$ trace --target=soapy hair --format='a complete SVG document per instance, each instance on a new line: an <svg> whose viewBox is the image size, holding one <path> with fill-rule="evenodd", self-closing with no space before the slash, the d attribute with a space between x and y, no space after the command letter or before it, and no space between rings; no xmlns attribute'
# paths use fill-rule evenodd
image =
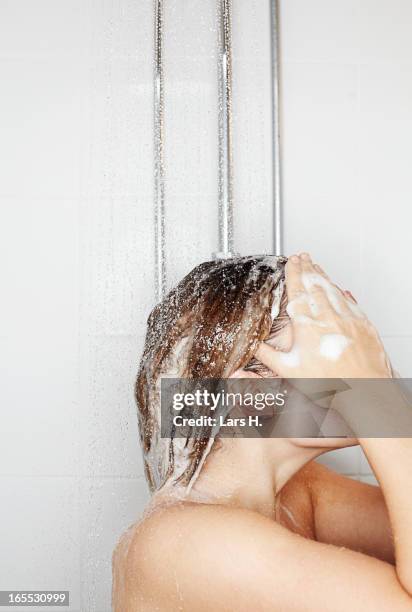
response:
<svg viewBox="0 0 412 612"><path fill-rule="evenodd" d="M186 438L162 438L160 424L160 381L162 377L183 378L227 378L240 368L262 373L265 369L253 356L260 341L272 336L284 325L287 318L284 270L287 258L273 256L256 256L206 262L196 267L154 308L149 317L145 343L135 387L140 435L146 476L151 490L156 491L168 485L188 487L193 484L214 442L211 428L205 426Z"/></svg>

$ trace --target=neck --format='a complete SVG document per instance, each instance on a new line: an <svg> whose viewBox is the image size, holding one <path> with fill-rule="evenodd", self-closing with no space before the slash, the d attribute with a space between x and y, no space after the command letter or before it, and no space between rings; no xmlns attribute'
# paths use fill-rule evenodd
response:
<svg viewBox="0 0 412 612"><path fill-rule="evenodd" d="M280 438L276 439L251 439L236 438L232 439L221 439L217 444L217 448L212 451L191 491L189 498L208 500L212 503L216 503L250 509L274 518L276 496L290 479L307 463L321 454L325 449L314 447L304 447L296 445L289 439Z"/></svg>

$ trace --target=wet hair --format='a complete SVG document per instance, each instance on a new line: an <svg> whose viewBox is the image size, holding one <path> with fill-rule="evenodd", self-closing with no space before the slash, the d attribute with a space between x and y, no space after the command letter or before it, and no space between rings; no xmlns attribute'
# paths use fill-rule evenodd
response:
<svg viewBox="0 0 412 612"><path fill-rule="evenodd" d="M211 427L202 427L187 438L162 438L160 428L160 381L162 377L183 378L227 378L239 368L265 374L265 368L253 356L259 342L275 335L287 322L284 277L285 257L267 256L256 256L206 262L196 267L154 308L149 317L146 338L135 387L141 443L143 450L145 473L151 490L156 491L167 485L186 487L193 484L214 442Z"/></svg>

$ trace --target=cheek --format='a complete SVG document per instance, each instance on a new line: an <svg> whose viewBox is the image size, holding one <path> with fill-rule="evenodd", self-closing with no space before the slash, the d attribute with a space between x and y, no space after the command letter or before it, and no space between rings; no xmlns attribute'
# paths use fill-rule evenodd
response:
<svg viewBox="0 0 412 612"><path fill-rule="evenodd" d="M293 340L292 326L289 322L276 336L270 339L266 340L266 343L270 345L283 351L288 351L292 348Z"/></svg>

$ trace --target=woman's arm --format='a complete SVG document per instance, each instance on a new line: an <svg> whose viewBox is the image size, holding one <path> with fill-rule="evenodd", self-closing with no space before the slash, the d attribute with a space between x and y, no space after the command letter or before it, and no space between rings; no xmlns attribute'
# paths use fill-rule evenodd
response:
<svg viewBox="0 0 412 612"><path fill-rule="evenodd" d="M367 438L359 441L380 483L388 510L394 536L396 567L396 572L399 580L405 590L412 596L412 439L395 439Z"/></svg>
<svg viewBox="0 0 412 612"><path fill-rule="evenodd" d="M298 357L291 366L291 360L284 359L285 355L262 342L256 355L264 364L282 377L381 378L390 377L390 367L378 334L366 317L362 316L335 287L319 267L313 265L309 255L302 257L293 257L287 262L286 279L291 318L294 332L294 345L292 349ZM388 512L395 544L396 582L409 598L412 592L412 439L369 438L359 440L381 486ZM333 358L322 352L321 347L325 334L333 334L346 338L347 342L341 353L335 354ZM352 414L350 407L343 406L342 414L349 417L348 424L356 434L356 415Z"/></svg>
<svg viewBox="0 0 412 612"><path fill-rule="evenodd" d="M345 547L377 558L392 564L395 562L395 557L392 530L385 501L380 487L366 484L339 474L314 461L302 470L303 474L301 479L307 488L310 497L313 516L314 535L316 541Z"/></svg>

